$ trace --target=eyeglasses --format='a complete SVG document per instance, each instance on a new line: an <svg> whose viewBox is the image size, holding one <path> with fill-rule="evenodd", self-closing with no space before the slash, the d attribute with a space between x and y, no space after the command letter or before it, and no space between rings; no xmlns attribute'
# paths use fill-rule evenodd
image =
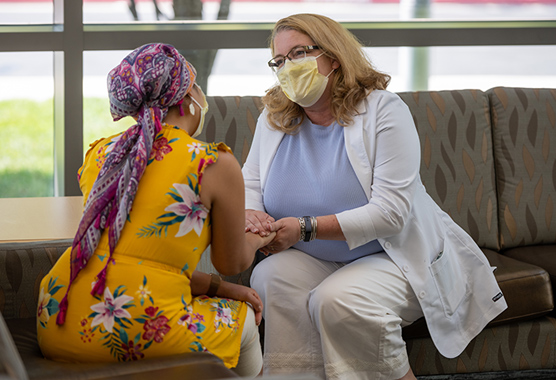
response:
<svg viewBox="0 0 556 380"><path fill-rule="evenodd" d="M281 55L277 55L268 62L269 67L275 72L276 72L285 64L286 58L292 62L296 59L296 62L300 62L307 57L307 52L312 50L321 49L316 45L311 45L309 46L296 46L291 49L285 56Z"/></svg>

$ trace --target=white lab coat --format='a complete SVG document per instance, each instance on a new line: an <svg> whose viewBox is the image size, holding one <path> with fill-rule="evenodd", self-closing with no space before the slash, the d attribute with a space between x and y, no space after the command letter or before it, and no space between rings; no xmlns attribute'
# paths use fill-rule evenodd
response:
<svg viewBox="0 0 556 380"><path fill-rule="evenodd" d="M449 358L457 357L481 330L507 307L493 274L493 269L472 238L451 219L428 195L420 179L420 147L419 140L409 109L397 95L386 91L374 90L360 105L351 125L344 128L344 133L347 155L369 201L366 205L336 214L339 223L348 245L352 249L375 239L379 241L385 251L404 273L420 302L433 342L441 354ZM268 127L266 110L260 115L249 155L243 168L246 190L246 208L264 211L263 196L269 169L284 134Z"/></svg>

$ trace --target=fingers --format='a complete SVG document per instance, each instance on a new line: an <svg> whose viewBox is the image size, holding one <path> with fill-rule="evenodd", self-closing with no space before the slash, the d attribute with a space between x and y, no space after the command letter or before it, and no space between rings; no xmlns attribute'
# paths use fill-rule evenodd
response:
<svg viewBox="0 0 556 380"><path fill-rule="evenodd" d="M257 326L259 326L262 320L262 307L259 309L257 309L254 305L249 302L245 302L254 310L255 314L255 321Z"/></svg>
<svg viewBox="0 0 556 380"><path fill-rule="evenodd" d="M269 232L268 236L263 237L262 243L263 247L259 248L259 252L260 251L267 256L270 254L279 252L287 248L280 239L277 239L277 232Z"/></svg>
<svg viewBox="0 0 556 380"><path fill-rule="evenodd" d="M260 248L262 249L258 250L266 256L270 256L268 255L272 253L268 250L264 248Z"/></svg>
<svg viewBox="0 0 556 380"><path fill-rule="evenodd" d="M270 256L268 255L273 254L281 251L281 250L274 246L267 246L260 249L260 251L266 256Z"/></svg>
<svg viewBox="0 0 556 380"><path fill-rule="evenodd" d="M252 289L251 289L248 295L249 300L245 302L252 307L255 312L255 316L256 326L260 325L262 318L262 314L263 306L262 301L257 293L257 292Z"/></svg>
<svg viewBox="0 0 556 380"><path fill-rule="evenodd" d="M276 253L277 251L275 245L271 244L273 243L271 241L269 244L259 249L259 251L263 253L266 256L270 255L268 254Z"/></svg>
<svg viewBox="0 0 556 380"><path fill-rule="evenodd" d="M253 292L255 297L258 301L258 303L260 307L259 311L262 311L263 309L263 304L262 300L258 294L254 289Z"/></svg>
<svg viewBox="0 0 556 380"><path fill-rule="evenodd" d="M245 232L249 232L253 233L258 234L262 237L266 237L269 236L270 232L265 229L262 225L257 226L257 225L250 222L246 222Z"/></svg>
<svg viewBox="0 0 556 380"><path fill-rule="evenodd" d="M269 232L267 227L266 222L260 221L262 220L255 218L251 217L245 220L245 232L249 231L262 236L268 236Z"/></svg>
<svg viewBox="0 0 556 380"><path fill-rule="evenodd" d="M259 235L264 238L265 237L269 236L270 234L270 232L265 230L261 230L260 232L259 230Z"/></svg>
<svg viewBox="0 0 556 380"><path fill-rule="evenodd" d="M257 326L259 326L262 320L262 312L259 311L255 311L255 321Z"/></svg>
<svg viewBox="0 0 556 380"><path fill-rule="evenodd" d="M255 314L255 321L257 326L259 326L262 320L262 305L259 307L254 306L252 303L248 302L245 302L254 310Z"/></svg>
<svg viewBox="0 0 556 380"><path fill-rule="evenodd" d="M256 325L259 326L261 322L262 318L263 304L257 292L253 290L253 295L256 300L257 300L255 304L253 305L256 305L254 309L255 311L255 317Z"/></svg>
<svg viewBox="0 0 556 380"><path fill-rule="evenodd" d="M266 213L261 211L260 211L255 214L261 223L266 223L267 221L274 222L275 220L273 217Z"/></svg>
<svg viewBox="0 0 556 380"><path fill-rule="evenodd" d="M246 220L245 232L249 232L256 233L256 234L260 232L261 228L256 226L255 224L248 220Z"/></svg>
<svg viewBox="0 0 556 380"><path fill-rule="evenodd" d="M269 230L272 232L276 232L276 236L273 241L272 245L280 250L283 250L294 245L299 239L299 224L297 218L291 217L286 217L269 224ZM279 242L279 247L275 243Z"/></svg>
<svg viewBox="0 0 556 380"><path fill-rule="evenodd" d="M273 241L276 235L276 233L272 232L268 232L268 235L263 237L262 236L261 246L267 246L274 242ZM277 244L273 244L274 247Z"/></svg>
<svg viewBox="0 0 556 380"><path fill-rule="evenodd" d="M271 232L276 232L282 228L283 228L284 224L284 223L282 219L280 219L280 220L272 222L268 221L266 225L267 225L267 230Z"/></svg>
<svg viewBox="0 0 556 380"><path fill-rule="evenodd" d="M259 211L250 210L246 210L246 223L245 232L249 231L253 233L257 233L263 237L268 236L269 232L267 226L267 221L274 221L274 218L263 212Z"/></svg>

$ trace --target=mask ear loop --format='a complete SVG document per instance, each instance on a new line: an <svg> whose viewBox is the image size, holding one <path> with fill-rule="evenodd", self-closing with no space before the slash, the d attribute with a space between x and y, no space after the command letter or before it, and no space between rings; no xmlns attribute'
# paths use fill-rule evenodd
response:
<svg viewBox="0 0 556 380"><path fill-rule="evenodd" d="M195 110L195 106L194 108L193 102L197 103L198 104L200 108L202 108L198 102L189 94L189 96L191 99L191 101L189 105L189 110L191 115L194 116L196 111ZM200 90L201 90L200 86L195 82L194 81L194 85ZM183 100L182 101L183 103Z"/></svg>
<svg viewBox="0 0 556 380"><path fill-rule="evenodd" d="M184 116L185 114L183 108L183 103L185 99L185 97L184 97L176 104L179 108L180 116ZM192 116L196 115L195 114L195 108L193 104L193 101L191 101L189 105L189 110ZM192 99L192 100L194 99L190 96Z"/></svg>

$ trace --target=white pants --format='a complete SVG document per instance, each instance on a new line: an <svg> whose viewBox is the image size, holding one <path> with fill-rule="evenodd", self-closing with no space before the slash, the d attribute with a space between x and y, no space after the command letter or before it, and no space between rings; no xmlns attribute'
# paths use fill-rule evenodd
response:
<svg viewBox="0 0 556 380"><path fill-rule="evenodd" d="M290 249L266 258L255 267L251 279L251 285L261 296L264 306L263 316L265 321L264 352L264 374L311 373L325 379L398 379L408 372L409 366L405 344L401 335L401 328L420 318L423 314L415 295L404 275L385 253L370 255L347 264L319 260L295 249Z"/></svg>
<svg viewBox="0 0 556 380"><path fill-rule="evenodd" d="M254 378L260 374L263 364L259 332L255 320L255 314L252 308L248 306L247 314L243 330L241 339L240 354L237 366L232 370L241 377L248 378Z"/></svg>

